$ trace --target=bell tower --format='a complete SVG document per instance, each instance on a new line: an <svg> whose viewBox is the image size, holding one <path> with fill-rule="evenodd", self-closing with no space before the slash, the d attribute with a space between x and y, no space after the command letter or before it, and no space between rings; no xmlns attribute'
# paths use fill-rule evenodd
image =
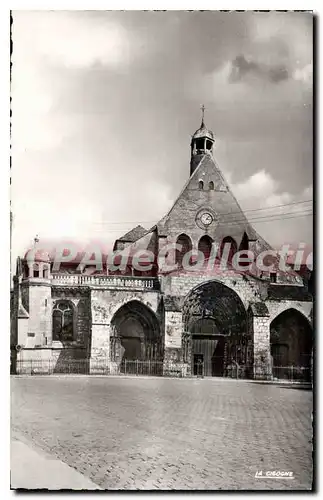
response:
<svg viewBox="0 0 323 500"><path fill-rule="evenodd" d="M208 129L205 125L204 120L204 116L205 108L203 104L201 108L202 112L202 119L200 128L193 134L191 142L191 152L190 173L191 176L199 164L203 156L207 154L212 156L213 147L215 143L215 137L213 132Z"/></svg>

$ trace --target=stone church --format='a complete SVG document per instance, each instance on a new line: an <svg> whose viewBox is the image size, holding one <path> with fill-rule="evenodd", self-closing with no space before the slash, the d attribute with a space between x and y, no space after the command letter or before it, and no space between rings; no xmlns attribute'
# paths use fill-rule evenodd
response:
<svg viewBox="0 0 323 500"><path fill-rule="evenodd" d="M295 271L277 266L277 254L250 224L230 189L213 155L215 136L205 125L203 118L201 125L191 138L191 160L187 170L187 180L181 192L168 212L158 223L148 230L138 226L116 241L113 250L117 260L126 251L128 258L125 268L109 267L105 257L101 268L81 265L82 255L62 262L59 269L55 270L53 254L41 249L40 241L22 258L18 258L11 300L11 373L54 373L76 371L83 373L113 374L129 373L181 376L233 376L265 379L289 377L290 366L300 378L311 379L313 343L312 316L313 299L307 281ZM140 266L134 264L135 253L148 251L155 257L148 263L142 258ZM258 257L269 254L270 265L261 268L256 264ZM237 266L236 255L249 258L249 266L242 262ZM164 256L164 262L173 262L175 266L161 266L160 254ZM228 249L224 268L223 249Z"/></svg>

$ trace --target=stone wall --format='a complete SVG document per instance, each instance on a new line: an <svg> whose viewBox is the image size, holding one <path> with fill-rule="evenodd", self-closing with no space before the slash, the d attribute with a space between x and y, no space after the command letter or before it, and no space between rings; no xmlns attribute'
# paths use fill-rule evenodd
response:
<svg viewBox="0 0 323 500"><path fill-rule="evenodd" d="M84 344L88 349L90 346L91 318L90 298L83 298L79 300L77 305L76 336L77 342Z"/></svg>
<svg viewBox="0 0 323 500"><path fill-rule="evenodd" d="M99 322L103 315L108 324L110 323L114 315L121 306L133 300L138 300L149 308L154 312L157 313L160 299L160 293L154 290L138 291L119 289L121 290L113 289L91 288L91 303L93 322L95 322L97 317Z"/></svg>
<svg viewBox="0 0 323 500"><path fill-rule="evenodd" d="M196 275L191 275L185 274L177 276L168 276L162 278L162 290L165 294L179 296L183 297L183 300L192 290L192 289L209 281L217 281L222 283L230 288L237 293L245 307L247 309L250 302L253 302L260 299L260 294L258 284L248 278L230 271L226 271L226 275L220 275L214 278Z"/></svg>
<svg viewBox="0 0 323 500"><path fill-rule="evenodd" d="M158 317L164 344L164 371L175 364L183 369L182 334L183 336L182 307L185 299L192 289L209 281L219 281L237 293L247 311L250 304L257 302L266 305L268 309L268 315L248 315L248 323L253 342L254 374L255 378L266 378L270 376L271 365L270 360L270 322L282 312L290 308L294 308L299 311L311 322L313 303L287 300L262 300L263 291L256 281L231 272L226 275L211 279L204 276L183 274L176 276L161 276L161 293L155 290L134 290L75 287L71 290L67 287L54 287L30 283L22 286L23 305L28 306L30 315L28 321L28 345L35 348L28 351L29 359L47 358L51 363L67 362L70 358L85 359L91 356L91 371L95 373L95 365L105 360L108 364L110 353L110 327L114 314L125 304L133 300L139 301L150 309ZM71 300L76 312L76 342L74 346L51 345L52 333L52 309L57 300ZM37 346L47 337L47 347L40 356ZM163 297L177 305L163 308ZM13 305L17 297L13 296ZM27 356L25 351L23 356Z"/></svg>
<svg viewBox="0 0 323 500"><path fill-rule="evenodd" d="M306 302L285 300L275 301L268 300L266 303L270 316L270 322L274 320L277 316L283 312L288 309L294 308L301 313L307 318L310 323L312 323L312 319L311 317L313 306L313 302Z"/></svg>
<svg viewBox="0 0 323 500"><path fill-rule="evenodd" d="M182 316L182 312L174 311L165 311L165 336L164 359L164 373L166 370L167 374L171 368L170 365L183 363L182 354L182 335L183 329Z"/></svg>
<svg viewBox="0 0 323 500"><path fill-rule="evenodd" d="M19 351L16 356L16 373L21 374L39 374L64 373L88 373L89 369L89 363L87 356L86 349L78 346L63 347L63 346L52 347L45 346L41 348L24 348Z"/></svg>
<svg viewBox="0 0 323 500"><path fill-rule="evenodd" d="M166 311L165 314L165 348L181 348L182 332L183 328L182 321L182 312Z"/></svg>
<svg viewBox="0 0 323 500"><path fill-rule="evenodd" d="M25 303L28 307L29 316L28 325L28 334L32 334L34 346L41 346L46 345L51 337L52 324L51 291L51 287L49 283L45 282L45 280L35 280L34 282L30 281L21 285L22 296ZM26 297L28 294L28 301Z"/></svg>
<svg viewBox="0 0 323 500"><path fill-rule="evenodd" d="M270 345L270 324L269 317L253 317L253 340L254 352L253 356L254 368L254 378L263 379L271 379Z"/></svg>
<svg viewBox="0 0 323 500"><path fill-rule="evenodd" d="M20 291L22 304L27 312L29 312L29 287L27 286L22 285L20 288Z"/></svg>

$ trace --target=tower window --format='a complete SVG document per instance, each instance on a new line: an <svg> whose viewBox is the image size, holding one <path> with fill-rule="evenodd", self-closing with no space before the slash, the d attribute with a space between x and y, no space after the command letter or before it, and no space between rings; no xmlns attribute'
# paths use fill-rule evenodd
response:
<svg viewBox="0 0 323 500"><path fill-rule="evenodd" d="M219 258L222 259L224 251L226 251L225 256L227 257L227 261L230 265L232 262L232 260L237 251L237 245L234 239L230 237L224 237L222 241L220 246L219 253Z"/></svg>
<svg viewBox="0 0 323 500"><path fill-rule="evenodd" d="M204 188L204 184L202 180L200 180L198 185L199 189L199 190L203 190Z"/></svg>
<svg viewBox="0 0 323 500"><path fill-rule="evenodd" d="M181 234L177 239L176 243L177 243L178 246L179 244L181 248L176 250L176 263L180 266L182 265L182 261L186 253L190 252L192 248L192 243L190 238L185 234Z"/></svg>
<svg viewBox="0 0 323 500"><path fill-rule="evenodd" d="M209 140L207 140L206 143L206 148L209 150L213 149L212 148L212 142Z"/></svg>
<svg viewBox="0 0 323 500"><path fill-rule="evenodd" d="M204 150L204 139L197 139L196 142L196 146L197 150Z"/></svg>
<svg viewBox="0 0 323 500"><path fill-rule="evenodd" d="M209 188L210 190L214 190L214 183L215 182L211 181L209 183Z"/></svg>
<svg viewBox="0 0 323 500"><path fill-rule="evenodd" d="M32 266L32 276L35 278L39 278L43 276L41 274L40 271L39 263L34 263Z"/></svg>
<svg viewBox="0 0 323 500"><path fill-rule="evenodd" d="M203 253L205 261L206 260L208 260L210 256L212 249L212 240L209 236L205 235L199 241L198 246L198 250Z"/></svg>

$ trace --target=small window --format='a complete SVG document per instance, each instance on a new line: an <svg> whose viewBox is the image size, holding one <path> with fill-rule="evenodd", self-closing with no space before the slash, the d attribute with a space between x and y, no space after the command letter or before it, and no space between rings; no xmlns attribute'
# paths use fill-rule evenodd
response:
<svg viewBox="0 0 323 500"><path fill-rule="evenodd" d="M201 181L200 179L199 183L198 187L199 185L199 190L203 190L204 188L204 184L202 180Z"/></svg>
<svg viewBox="0 0 323 500"><path fill-rule="evenodd" d="M210 190L214 190L214 183L215 182L211 181L209 183L209 188Z"/></svg>
<svg viewBox="0 0 323 500"><path fill-rule="evenodd" d="M270 275L270 279L271 283L276 283L277 281L277 274L275 272L271 272Z"/></svg>

